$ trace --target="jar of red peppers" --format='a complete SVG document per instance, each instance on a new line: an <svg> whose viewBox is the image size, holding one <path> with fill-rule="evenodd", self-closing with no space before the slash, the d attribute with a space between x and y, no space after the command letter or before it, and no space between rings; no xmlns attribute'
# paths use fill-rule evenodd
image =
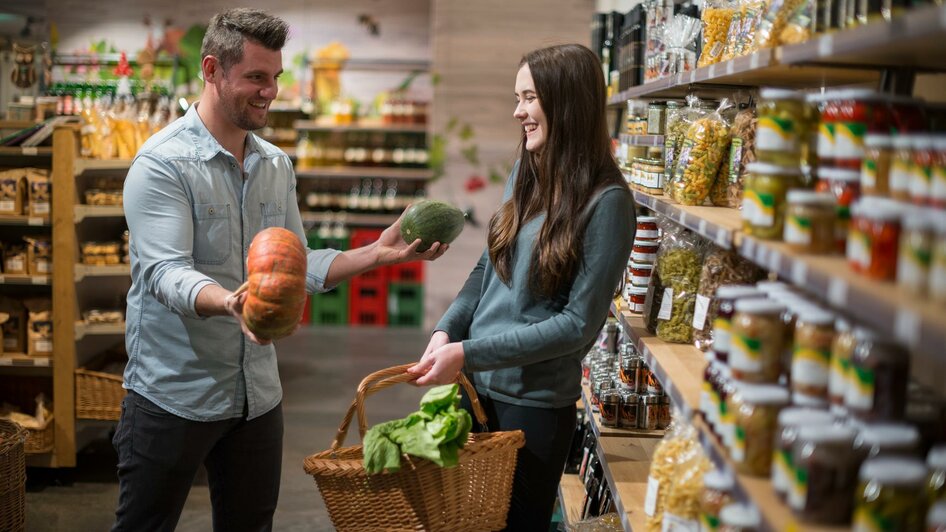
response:
<svg viewBox="0 0 946 532"><path fill-rule="evenodd" d="M631 260L637 263L646 263L653 264L655 261L658 247L658 243L655 241L642 240L636 238L633 244L631 256Z"/></svg>
<svg viewBox="0 0 946 532"><path fill-rule="evenodd" d="M838 168L819 168L819 181L814 189L819 192L827 192L832 194L836 201L837 216L835 230L835 239L838 252L844 253L851 220L850 206L861 196L860 183L860 172L854 170Z"/></svg>
<svg viewBox="0 0 946 532"><path fill-rule="evenodd" d="M890 193L890 169L893 150L893 137L888 134L875 134L869 133L865 138L865 156L861 168L861 190L864 195L888 197Z"/></svg>
<svg viewBox="0 0 946 532"><path fill-rule="evenodd" d="M634 286L632 285L628 290L628 294L629 312L636 314L641 314L643 311L646 299L646 295L648 290L646 286L642 287Z"/></svg>
<svg viewBox="0 0 946 532"><path fill-rule="evenodd" d="M654 266L653 264L644 263L640 263L632 261L630 265L630 282L636 287L647 287L651 278Z"/></svg>
<svg viewBox="0 0 946 532"><path fill-rule="evenodd" d="M636 228L635 239L642 240L653 241L657 240L659 236L659 232L655 217L638 216L636 220Z"/></svg>
<svg viewBox="0 0 946 532"><path fill-rule="evenodd" d="M941 209L946 209L946 135L938 135L933 137L933 156L931 168L931 179L930 202L932 206Z"/></svg>
<svg viewBox="0 0 946 532"><path fill-rule="evenodd" d="M933 151L933 136L920 134L911 136L911 143L913 163L911 167L910 193L911 200L914 204L921 205L932 203L932 173Z"/></svg>
<svg viewBox="0 0 946 532"><path fill-rule="evenodd" d="M835 152L834 167L860 170L861 162L864 157L864 139L868 131L884 131L884 125L889 129L890 119L887 104L884 96L870 90L855 89L843 91L839 94L837 112L837 120L835 124Z"/></svg>
<svg viewBox="0 0 946 532"><path fill-rule="evenodd" d="M896 276L897 261L901 228L901 209L896 202L877 198L864 198L872 201L862 200L854 210L857 217L852 223L852 232L847 251L848 260L853 269L871 278L879 280L893 280Z"/></svg>

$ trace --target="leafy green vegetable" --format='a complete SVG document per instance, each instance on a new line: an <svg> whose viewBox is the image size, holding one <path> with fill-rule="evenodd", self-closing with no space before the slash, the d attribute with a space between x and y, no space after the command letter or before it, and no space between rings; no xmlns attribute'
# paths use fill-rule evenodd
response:
<svg viewBox="0 0 946 532"><path fill-rule="evenodd" d="M363 441L364 465L369 475L386 470L397 471L400 467L400 458L402 453L430 460L442 467L452 467L458 464L458 452L465 444L472 427L472 419L467 411L459 407L459 384L437 386L428 391L420 401L420 410L400 419L378 424L368 430Z"/></svg>

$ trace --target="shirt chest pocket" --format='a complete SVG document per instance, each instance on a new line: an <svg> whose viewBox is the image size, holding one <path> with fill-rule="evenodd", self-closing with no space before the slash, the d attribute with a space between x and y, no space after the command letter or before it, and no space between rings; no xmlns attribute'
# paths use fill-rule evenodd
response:
<svg viewBox="0 0 946 532"><path fill-rule="evenodd" d="M229 257L232 243L231 238L230 205L223 203L204 203L194 205L194 235L193 256L196 263L203 264L223 264Z"/></svg>
<svg viewBox="0 0 946 532"><path fill-rule="evenodd" d="M285 205L280 200L260 202L262 225L263 229L271 227L285 227L286 213Z"/></svg>

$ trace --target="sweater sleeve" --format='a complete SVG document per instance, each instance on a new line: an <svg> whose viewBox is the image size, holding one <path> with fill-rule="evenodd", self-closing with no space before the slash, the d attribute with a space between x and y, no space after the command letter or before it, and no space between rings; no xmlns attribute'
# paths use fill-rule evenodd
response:
<svg viewBox="0 0 946 532"><path fill-rule="evenodd" d="M531 364L573 353L592 342L607 316L614 291L626 266L635 234L635 219L633 202L627 189L614 188L605 191L599 198L585 231L582 263L567 295L567 302L559 312L544 320L499 334L463 341L466 369L472 371L485 371Z"/></svg>
<svg viewBox="0 0 946 532"><path fill-rule="evenodd" d="M458 341L468 338L473 316L481 298L484 273L489 252L485 251L477 263L457 296L434 329L446 332L451 341Z"/></svg>

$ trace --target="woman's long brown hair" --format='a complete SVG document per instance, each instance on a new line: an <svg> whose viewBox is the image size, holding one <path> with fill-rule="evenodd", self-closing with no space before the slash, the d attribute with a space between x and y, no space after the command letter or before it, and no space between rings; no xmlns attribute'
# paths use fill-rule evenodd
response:
<svg viewBox="0 0 946 532"><path fill-rule="evenodd" d="M501 206L490 221L488 235L489 256L500 279L509 285L517 234L526 222L544 212L546 216L533 249L531 263L530 288L538 296L552 298L570 285L580 265L582 254L582 238L587 222L585 207L597 191L608 184L625 184L611 152L606 117L606 90L600 62L594 53L584 46L569 44L539 49L526 54L519 65L529 65L538 99L547 121L546 141L538 153L527 152L525 130L521 135L518 171L512 197Z"/></svg>

